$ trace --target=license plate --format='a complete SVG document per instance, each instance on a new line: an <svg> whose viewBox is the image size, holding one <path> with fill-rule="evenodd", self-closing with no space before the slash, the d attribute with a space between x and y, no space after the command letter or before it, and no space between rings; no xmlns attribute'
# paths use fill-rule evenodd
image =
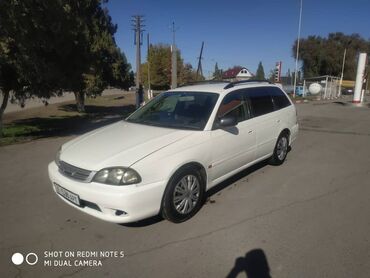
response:
<svg viewBox="0 0 370 278"><path fill-rule="evenodd" d="M73 193L70 191L66 189L55 183L54 182L55 189L57 193L66 199L79 206L80 206L80 199L78 195Z"/></svg>

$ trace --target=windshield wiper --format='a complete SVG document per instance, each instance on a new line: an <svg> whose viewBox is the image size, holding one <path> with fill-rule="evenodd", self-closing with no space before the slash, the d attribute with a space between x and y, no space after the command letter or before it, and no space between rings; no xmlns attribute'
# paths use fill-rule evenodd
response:
<svg viewBox="0 0 370 278"><path fill-rule="evenodd" d="M189 125L182 125L167 123L162 123L147 121L140 120L134 119L136 120L130 119L129 118L128 122L132 122L134 123L160 127L167 128L183 129L192 130L200 130L200 128L195 126Z"/></svg>
<svg viewBox="0 0 370 278"><path fill-rule="evenodd" d="M187 125L181 125L173 124L169 124L166 126L175 128L180 129L196 130L200 130L200 128L195 126Z"/></svg>

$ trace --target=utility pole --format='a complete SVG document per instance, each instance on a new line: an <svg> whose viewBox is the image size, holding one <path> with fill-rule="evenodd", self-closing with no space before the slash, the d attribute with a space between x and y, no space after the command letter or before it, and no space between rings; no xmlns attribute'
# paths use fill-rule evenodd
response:
<svg viewBox="0 0 370 278"><path fill-rule="evenodd" d="M172 57L171 76L171 88L173 89L177 87L177 52L175 42L175 34L176 30L175 28L175 24L173 21L172 25L173 41L171 49L172 53Z"/></svg>
<svg viewBox="0 0 370 278"><path fill-rule="evenodd" d="M200 56L198 58L198 65L196 75L196 79L198 80L200 76L203 76L202 63L201 64L203 50L204 44L204 42L202 42L201 50L200 52Z"/></svg>
<svg viewBox="0 0 370 278"><path fill-rule="evenodd" d="M133 29L135 32L135 39L134 43L136 46L136 88L138 89L141 83L140 73L141 59L141 54L142 36L144 29L142 28L146 25L143 25L144 19L143 21L143 16L139 15L134 15L136 16L132 16L132 25Z"/></svg>

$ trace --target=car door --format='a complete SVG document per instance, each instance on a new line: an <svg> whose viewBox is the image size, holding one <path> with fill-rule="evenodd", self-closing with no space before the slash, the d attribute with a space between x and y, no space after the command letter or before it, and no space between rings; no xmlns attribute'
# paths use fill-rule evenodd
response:
<svg viewBox="0 0 370 278"><path fill-rule="evenodd" d="M285 109L285 108L293 106L292 105L290 101L284 92L280 89L275 87L270 87L269 91L272 97L276 118L278 122L278 133L283 129L287 127L293 126L296 122L296 114L295 109ZM276 134L276 137L280 135Z"/></svg>
<svg viewBox="0 0 370 278"><path fill-rule="evenodd" d="M273 152L278 134L279 123L280 119L276 116L278 112L275 112L273 103L271 95L269 91L269 87L257 87L245 90L245 95L248 100L253 119L255 123L256 141L256 160L269 155Z"/></svg>
<svg viewBox="0 0 370 278"><path fill-rule="evenodd" d="M232 92L225 96L219 107L215 121L216 123L220 117L231 114L238 118L238 123L236 126L224 128L218 128L214 124L214 128L211 132L211 142L213 151L212 156L212 162L210 166L210 174L213 181L219 179L233 171L254 160L255 158L255 153L256 135L253 126L249 123L248 119L250 119L250 112L246 104L242 90L238 90Z"/></svg>

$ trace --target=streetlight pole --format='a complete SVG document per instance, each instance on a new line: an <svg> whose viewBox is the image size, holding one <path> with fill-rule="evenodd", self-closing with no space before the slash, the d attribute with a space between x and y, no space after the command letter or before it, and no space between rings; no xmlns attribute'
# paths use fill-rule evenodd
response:
<svg viewBox="0 0 370 278"><path fill-rule="evenodd" d="M347 48L345 48L344 52L342 65L341 76L339 86L339 90L338 97L342 96L341 95L341 89L343 80L344 70L346 56Z"/></svg>
<svg viewBox="0 0 370 278"><path fill-rule="evenodd" d="M299 21L298 32L297 45L296 54L295 69L294 84L293 97L297 96L296 95L297 76L298 72L298 62L299 52L300 42L301 24L302 12L303 0L301 0L300 3L300 8Z"/></svg>
<svg viewBox="0 0 370 278"><path fill-rule="evenodd" d="M148 99L150 100L152 97L151 91L150 74L150 47L149 36L149 32L147 35L147 63L148 79Z"/></svg>
<svg viewBox="0 0 370 278"><path fill-rule="evenodd" d="M175 34L176 30L175 29L175 24L173 21L172 25L173 41L171 49L172 53L172 57L171 76L171 89L175 89L177 86L177 53L175 41Z"/></svg>

